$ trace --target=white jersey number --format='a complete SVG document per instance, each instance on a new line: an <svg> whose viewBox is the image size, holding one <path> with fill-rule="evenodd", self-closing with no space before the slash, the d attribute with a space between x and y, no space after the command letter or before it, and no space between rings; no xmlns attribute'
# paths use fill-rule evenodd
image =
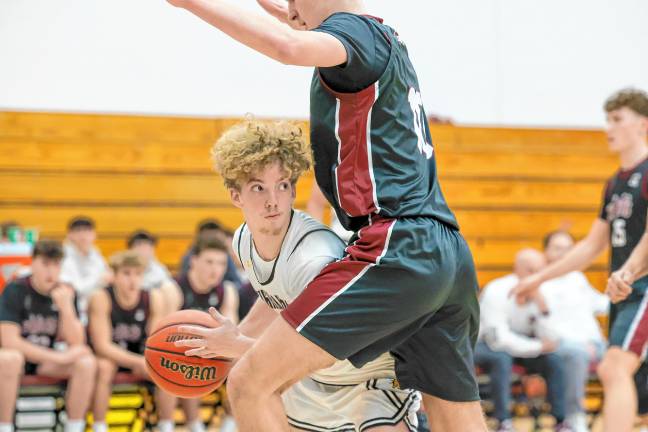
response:
<svg viewBox="0 0 648 432"><path fill-rule="evenodd" d="M425 121L427 121L423 114L423 104L420 92L412 87L409 91L408 100L413 113L414 123L414 129L418 137L418 148L422 155L425 155L426 159L430 159L432 157L433 149L429 139L427 139L426 134Z"/></svg>
<svg viewBox="0 0 648 432"><path fill-rule="evenodd" d="M626 227L626 221L623 219L615 219L612 223L612 232L611 241L612 247L622 247L627 244Z"/></svg>

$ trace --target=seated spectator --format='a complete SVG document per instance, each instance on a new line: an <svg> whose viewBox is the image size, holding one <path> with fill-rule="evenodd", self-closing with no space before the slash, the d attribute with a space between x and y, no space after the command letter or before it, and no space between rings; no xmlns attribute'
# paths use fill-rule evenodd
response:
<svg viewBox="0 0 648 432"><path fill-rule="evenodd" d="M214 237L225 243L227 242L227 232L215 219L207 219L200 222L197 229L196 236L192 245L182 258L180 269L180 274L186 274L189 270L192 254L193 247L198 240L202 238ZM229 253L227 259L227 267L224 279L231 282L235 283L237 287L241 285L241 281L238 275L237 268Z"/></svg>
<svg viewBox="0 0 648 432"><path fill-rule="evenodd" d="M149 376L145 366L144 351L147 333L151 328L166 312L163 293L159 290L149 292L141 290L141 284L144 268L144 262L138 254L132 251L127 251L111 256L110 264L115 276L113 284L94 293L91 298L89 306L89 323L88 327L91 343L98 357L98 374L93 408L94 432L107 432L105 418L108 410L114 376L118 369L122 371L129 371L134 375L148 380ZM159 419L158 425L160 432L170 432L174 429L173 414L176 403L175 397L157 388L156 394Z"/></svg>
<svg viewBox="0 0 648 432"><path fill-rule="evenodd" d="M141 288L146 291L150 291L152 289L161 287L165 283L172 283L173 279L166 266L159 262L156 257L155 250L158 239L152 234L145 230L137 230L130 235L127 241L128 249L137 252L143 259L146 265L142 280Z"/></svg>
<svg viewBox="0 0 648 432"><path fill-rule="evenodd" d="M84 216L79 216L70 220L68 224L67 240L64 245L64 251L65 257L63 261L61 273L61 280L73 286L77 293L79 313L82 323L87 324L86 310L89 297L94 291L106 285L111 280L111 275L105 260L95 245L96 237L95 224L93 220Z"/></svg>
<svg viewBox="0 0 648 432"><path fill-rule="evenodd" d="M609 298L592 287L583 272L574 271L558 278L546 282L540 286L539 292L546 307L538 313L536 324L536 332L539 336L554 340L559 343L556 353L562 360L565 367L566 405L567 421L575 432L588 432L588 426L582 404L585 393L585 388L589 378L589 369L591 363L600 361L605 350L605 343L599 323L594 316L607 314L609 307ZM565 255L574 245L574 238L566 231L555 231L546 236L544 242L544 253L549 265Z"/></svg>
<svg viewBox="0 0 648 432"><path fill-rule="evenodd" d="M214 237L200 238L193 248L191 254L190 268L187 273L176 278L175 290L169 291L166 285L162 291L166 293L171 310L188 309L200 310L206 312L212 307L216 308L219 312L234 323L238 323L238 312L239 300L237 286L230 281L224 280L229 255L227 247L222 241ZM199 400L193 400L183 400L183 407L188 416L198 416Z"/></svg>
<svg viewBox="0 0 648 432"><path fill-rule="evenodd" d="M496 407L496 416L500 422L500 431L510 431L514 430L510 420L509 405L511 356L514 362L526 368L528 372L541 374L548 383L548 400L551 405L551 413L556 419L556 431L570 431L565 422L564 375L560 357L553 353L557 344L551 340L537 338L532 334L530 316L527 305L518 305L514 299L509 297L510 292L516 285L519 279L533 273L545 265L545 257L538 251L526 249L519 252L515 258L514 273L494 280L485 286L480 299L481 313L480 342L476 350L476 363L491 371Z"/></svg>
<svg viewBox="0 0 648 432"><path fill-rule="evenodd" d="M97 366L95 358L86 344L84 330L77 316L75 305L75 293L72 287L61 282L60 278L63 249L58 241L42 240L36 243L33 252L31 276L13 281L5 289L0 297L0 338L3 350L11 350L12 363L2 363L2 380L0 384L0 413L3 430L8 431L12 430L7 414L14 412L16 384L23 372L27 375L35 374L67 380L66 410L68 418L65 428L65 432L82 432L85 427L85 415L92 397ZM57 340L67 344L67 348L63 350L54 347Z"/></svg>

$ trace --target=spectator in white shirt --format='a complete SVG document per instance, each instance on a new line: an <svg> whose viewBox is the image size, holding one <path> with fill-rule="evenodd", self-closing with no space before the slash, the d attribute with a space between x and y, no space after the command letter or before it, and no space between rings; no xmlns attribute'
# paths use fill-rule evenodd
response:
<svg viewBox="0 0 648 432"><path fill-rule="evenodd" d="M586 386L589 376L590 364L600 361L605 350L605 342L596 316L608 314L609 298L592 287L584 274L578 270L565 275L546 282L540 286L539 292L546 306L546 313L540 313L536 322L536 332L539 336L552 339L559 343L556 353L562 358L566 373L566 407L567 421L576 432L584 432L588 430L585 414L582 405ZM544 242L544 251L548 264L555 262L567 253L574 245L574 238L566 231L553 231L546 236Z"/></svg>
<svg viewBox="0 0 648 432"><path fill-rule="evenodd" d="M166 283L174 283L172 276L166 266L159 262L156 256L157 237L145 230L140 229L132 233L128 238L127 243L128 249L136 252L145 261L145 268L142 280L141 288L146 291L150 291L152 289L159 288Z"/></svg>
<svg viewBox="0 0 648 432"><path fill-rule="evenodd" d="M535 337L532 332L534 316L528 312L535 309L529 305L519 305L509 295L520 279L537 271L545 265L545 258L541 252L531 249L524 249L515 256L514 273L494 280L487 284L482 291L480 302L481 312L480 325L480 336L475 353L476 364L492 370L493 366L487 364L489 358L505 359L504 353L514 358L515 363L522 364L530 373L540 373L548 383L548 400L551 404L551 413L557 419L556 431L569 430L565 424L564 373L560 358L553 353L557 344L552 340ZM508 410L510 386L510 365L508 374L502 372L502 368L497 369L498 374L491 377L496 404L496 415L500 421L499 431L513 431ZM508 418L504 417L505 412Z"/></svg>
<svg viewBox="0 0 648 432"><path fill-rule="evenodd" d="M78 216L69 221L66 241L64 245L64 256L60 278L62 282L70 284L77 292L79 315L83 324L87 324L87 303L90 295L96 290L106 285L111 280L112 275L104 258L95 245L96 238L95 223L90 217Z"/></svg>

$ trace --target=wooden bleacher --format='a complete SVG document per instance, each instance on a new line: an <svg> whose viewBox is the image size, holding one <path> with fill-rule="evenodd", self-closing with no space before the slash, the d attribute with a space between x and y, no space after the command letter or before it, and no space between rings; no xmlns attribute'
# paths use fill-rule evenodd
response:
<svg viewBox="0 0 648 432"><path fill-rule="evenodd" d="M129 116L0 112L0 220L15 219L25 226L40 228L43 237L63 238L67 219L78 214L91 215L97 222L100 247L105 256L124 248L126 234L137 228L146 228L160 236L158 258L174 269L191 240L197 221L214 216L233 229L242 221L239 211L231 206L228 195L219 177L211 171L209 148L223 130L239 120ZM567 226L578 238L585 234L597 213L605 179L614 172L616 160L608 151L602 131L461 127L446 125L431 125L443 190L460 223L474 254L481 284L510 271L514 253L523 246L540 247L541 238L549 230ZM600 290L606 278L605 257L601 257L586 273ZM298 184L297 207L304 208L313 180L310 173Z"/></svg>

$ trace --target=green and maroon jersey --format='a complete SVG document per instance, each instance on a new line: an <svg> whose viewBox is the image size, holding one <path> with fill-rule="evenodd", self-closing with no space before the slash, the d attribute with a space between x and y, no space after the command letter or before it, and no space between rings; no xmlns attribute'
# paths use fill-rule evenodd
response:
<svg viewBox="0 0 648 432"><path fill-rule="evenodd" d="M311 86L311 141L314 154L316 179L325 196L332 205L345 228L355 231L369 223L371 215L377 214L389 218L428 216L458 228L455 217L447 205L438 182L434 151L416 73L409 59L407 49L396 32L377 18L346 13L336 13L325 20L315 31L324 32L337 38L346 47L348 58L346 64L335 67L316 69Z"/></svg>
<svg viewBox="0 0 648 432"><path fill-rule="evenodd" d="M610 268L611 272L618 270L627 260L643 235L646 227L646 218L648 207L648 159L643 161L633 168L627 171L619 170L607 183L599 217L610 224L610 243L611 247ZM633 286L636 293L643 294L648 286L648 276L635 282Z"/></svg>

